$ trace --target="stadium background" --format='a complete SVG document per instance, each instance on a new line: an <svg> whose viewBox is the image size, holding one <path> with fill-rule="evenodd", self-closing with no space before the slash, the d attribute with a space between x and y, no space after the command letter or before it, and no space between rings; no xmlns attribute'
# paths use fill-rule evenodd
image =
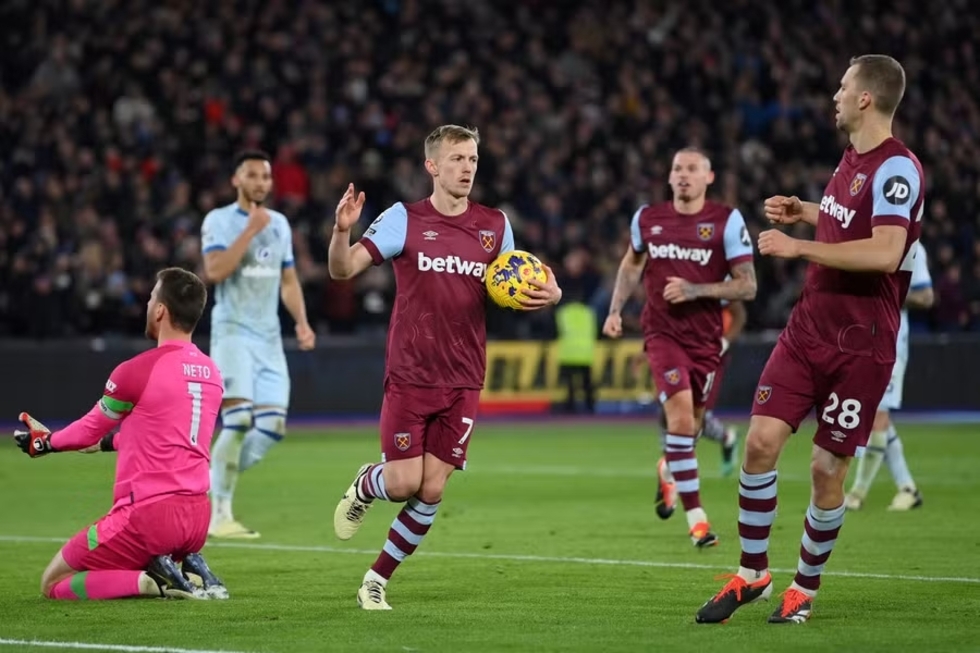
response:
<svg viewBox="0 0 980 653"><path fill-rule="evenodd" d="M818 198L845 142L832 125L832 96L850 54L880 50L900 57L911 79L895 128L925 164L928 200L924 236L938 297L934 309L911 315L915 334L908 404L919 408L976 409L970 382L980 368L980 346L972 334L980 328L980 119L978 59L972 39L977 21L962 2L946 2L925 22L913 3L694 1L678 5L637 2L480 2L385 0L355 3L74 2L9 2L0 11L4 54L0 90L0 349L11 366L33 376L6 381L4 415L15 414L22 393L54 372L67 385L64 418L87 405L100 377L141 340L143 312L154 270L170 263L201 271L199 227L207 210L233 200L229 162L239 149L261 147L274 155L275 206L289 216L311 322L321 336L318 354L289 357L297 382L296 412L369 413L378 400L383 339L394 289L389 265L349 282L330 281L325 264L333 207L349 180L368 191L361 228L393 201L423 197L431 184L421 165L421 141L432 127L448 121L476 125L484 137L474 199L504 208L514 223L518 244L553 263L567 294L587 298L602 320L636 205L669 197L666 176L672 150L691 143L708 149L718 176L709 194L742 209L754 237L762 229L761 200L776 192ZM491 398L547 400L555 395L556 362L538 342L554 337L553 314L515 315L491 312L491 351ZM799 293L804 265L758 257L759 295L749 308L748 337L737 348L736 363L721 406L736 409L746 406L758 370ZM595 366L603 383L604 410L628 410L645 385L627 363L637 344L605 345ZM351 370L366 370L364 388L345 386ZM292 334L291 320L282 310L284 334Z"/></svg>

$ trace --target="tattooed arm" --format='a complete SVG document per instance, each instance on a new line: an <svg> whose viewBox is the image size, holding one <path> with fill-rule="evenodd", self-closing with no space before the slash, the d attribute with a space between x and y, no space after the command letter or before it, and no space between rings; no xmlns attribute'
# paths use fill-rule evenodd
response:
<svg viewBox="0 0 980 653"><path fill-rule="evenodd" d="M704 298L722 299L732 301L750 301L755 298L757 289L756 276L753 261L746 261L732 266L731 273L732 279L722 282L703 284L693 284L683 279L676 277L670 277L664 291L664 298L671 303L679 303Z"/></svg>

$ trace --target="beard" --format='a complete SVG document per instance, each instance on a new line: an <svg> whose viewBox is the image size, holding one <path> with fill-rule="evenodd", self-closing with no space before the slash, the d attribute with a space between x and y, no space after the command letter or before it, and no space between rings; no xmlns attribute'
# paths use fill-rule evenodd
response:
<svg viewBox="0 0 980 653"><path fill-rule="evenodd" d="M247 200L256 204L260 206L264 204L265 199L268 197L268 193L264 193L260 192L251 192L253 193L245 192L244 194Z"/></svg>

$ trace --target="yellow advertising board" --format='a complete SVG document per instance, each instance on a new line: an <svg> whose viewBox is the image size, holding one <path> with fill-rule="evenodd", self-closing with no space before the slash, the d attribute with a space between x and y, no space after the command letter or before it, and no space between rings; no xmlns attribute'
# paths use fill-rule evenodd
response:
<svg viewBox="0 0 980 653"><path fill-rule="evenodd" d="M541 404L564 400L567 391L560 385L557 343L552 341L492 341L487 343L487 373L485 387L481 396L481 403ZM604 340L597 343L596 356L593 368L593 382L596 388L598 401L628 401L653 392L649 370L644 358L642 339L612 341ZM637 366L638 359L644 362Z"/></svg>

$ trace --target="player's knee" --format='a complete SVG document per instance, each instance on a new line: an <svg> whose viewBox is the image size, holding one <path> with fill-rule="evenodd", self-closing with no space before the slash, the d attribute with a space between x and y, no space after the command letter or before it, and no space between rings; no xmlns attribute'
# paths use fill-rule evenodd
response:
<svg viewBox="0 0 980 653"><path fill-rule="evenodd" d="M253 416L253 427L246 435L240 455L239 467L241 471L245 471L263 459L272 447L285 438L286 424L286 411L281 408L260 407L255 409Z"/></svg>
<svg viewBox="0 0 980 653"><path fill-rule="evenodd" d="M778 459L782 442L778 435L763 429L749 430L745 443L745 468L751 473L757 473L770 470L774 468Z"/></svg>
<svg viewBox="0 0 980 653"><path fill-rule="evenodd" d="M673 411L667 415L667 429L669 433L680 435L696 435L697 425L693 412Z"/></svg>
<svg viewBox="0 0 980 653"><path fill-rule="evenodd" d="M252 427L253 421L253 408L251 403L245 402L224 406L221 410L221 419L223 429L234 431L244 434Z"/></svg>
<svg viewBox="0 0 980 653"><path fill-rule="evenodd" d="M285 437L286 431L286 420L287 414L285 409L277 407L259 407L254 410L253 417L254 428L272 440L276 441L280 441Z"/></svg>
<svg viewBox="0 0 980 653"><path fill-rule="evenodd" d="M425 478L419 490L415 496L423 502L429 504L437 503L441 501L444 491L447 479L443 478Z"/></svg>
<svg viewBox="0 0 980 653"><path fill-rule="evenodd" d="M58 582L63 579L64 574L51 574L46 571L42 576L40 582L40 590L43 597L52 598L53 596L54 589Z"/></svg>
<svg viewBox="0 0 980 653"><path fill-rule="evenodd" d="M388 463L383 470L386 492L393 501L404 501L417 494L422 486L422 470L421 465L400 465Z"/></svg>

